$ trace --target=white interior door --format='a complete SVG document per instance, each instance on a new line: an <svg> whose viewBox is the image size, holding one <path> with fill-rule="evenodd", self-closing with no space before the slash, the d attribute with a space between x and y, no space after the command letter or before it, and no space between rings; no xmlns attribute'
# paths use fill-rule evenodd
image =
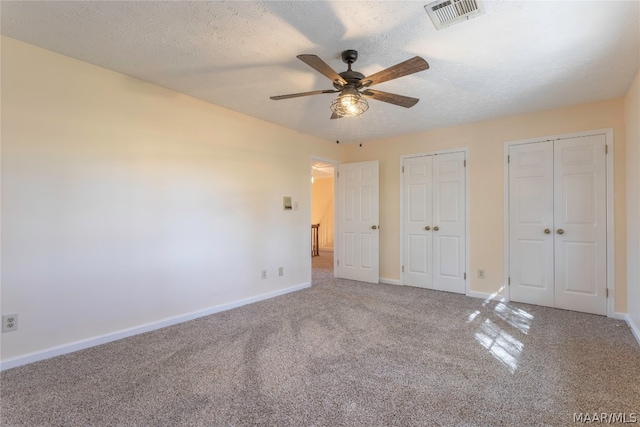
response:
<svg viewBox="0 0 640 427"><path fill-rule="evenodd" d="M412 157L403 160L403 283L407 285L465 294L466 289L465 276L466 260L466 195L465 152L460 152Z"/></svg>
<svg viewBox="0 0 640 427"><path fill-rule="evenodd" d="M374 283L379 283L379 168L377 160L368 162L352 163L338 165L337 179L338 187L338 245L337 267L338 277L342 278Z"/></svg>
<svg viewBox="0 0 640 427"><path fill-rule="evenodd" d="M403 221L404 285L420 287L433 289L433 272L432 267L433 261L432 238L433 217L432 212L432 172L433 156L421 156L403 160L404 171L403 180Z"/></svg>
<svg viewBox="0 0 640 427"><path fill-rule="evenodd" d="M509 268L511 300L596 314L606 315L606 222L606 179L605 134L510 146L509 151Z"/></svg>
<svg viewBox="0 0 640 427"><path fill-rule="evenodd" d="M456 153L440 154L433 157L433 275L433 288L437 290L460 293L464 294L466 286L464 277L465 265L465 243L466 227L465 214L466 210L465 203L465 152L457 152Z"/></svg>
<svg viewBox="0 0 640 427"><path fill-rule="evenodd" d="M554 183L553 176L553 140L535 143L511 146L509 150L509 201L510 225L510 299L515 301L554 307L554 258L553 187Z"/></svg>
<svg viewBox="0 0 640 427"><path fill-rule="evenodd" d="M554 220L556 229L555 237L555 307L597 314L606 315L606 188L605 135L593 136L556 140L554 149L555 169L555 205Z"/></svg>

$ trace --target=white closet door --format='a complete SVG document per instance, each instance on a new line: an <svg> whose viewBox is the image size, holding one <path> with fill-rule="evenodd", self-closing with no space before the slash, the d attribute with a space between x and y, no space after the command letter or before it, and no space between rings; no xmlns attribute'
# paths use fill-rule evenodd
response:
<svg viewBox="0 0 640 427"><path fill-rule="evenodd" d="M515 301L554 307L554 260L553 187L554 183L553 176L553 140L535 143L511 146L509 150L509 182L510 246L510 300Z"/></svg>
<svg viewBox="0 0 640 427"><path fill-rule="evenodd" d="M555 232L555 307L602 315L606 315L606 188L605 135L591 136L559 140L555 142L554 156L555 162L555 210L554 214Z"/></svg>
<svg viewBox="0 0 640 427"><path fill-rule="evenodd" d="M464 294L466 289L464 276L465 262L465 235L466 231L465 216L466 209L465 202L465 152L433 155L433 224L432 228L433 238L433 289Z"/></svg>
<svg viewBox="0 0 640 427"><path fill-rule="evenodd" d="M338 254L338 277L374 283L379 283L379 169L377 160L357 163L339 164L338 169L338 213L339 217L338 226L339 239Z"/></svg>
<svg viewBox="0 0 640 427"><path fill-rule="evenodd" d="M410 286L432 288L432 260L433 256L432 245L432 156L422 156L403 160L404 172L403 194L404 264L404 284Z"/></svg>

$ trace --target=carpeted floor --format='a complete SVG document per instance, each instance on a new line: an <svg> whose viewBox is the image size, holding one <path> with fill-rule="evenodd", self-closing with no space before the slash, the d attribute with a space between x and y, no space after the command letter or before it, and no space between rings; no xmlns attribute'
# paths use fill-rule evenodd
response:
<svg viewBox="0 0 640 427"><path fill-rule="evenodd" d="M6 426L232 426L256 425L287 426L574 426L574 413L624 413L627 420L640 412L640 348L625 323L603 317L528 305L481 300L458 295L390 285L374 285L332 278L331 252L314 258L313 288L1 373L1 425Z"/></svg>

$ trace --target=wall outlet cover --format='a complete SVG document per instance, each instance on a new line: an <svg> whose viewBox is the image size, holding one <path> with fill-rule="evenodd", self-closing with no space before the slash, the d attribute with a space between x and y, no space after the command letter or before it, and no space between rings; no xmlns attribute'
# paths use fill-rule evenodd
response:
<svg viewBox="0 0 640 427"><path fill-rule="evenodd" d="M12 332L17 330L18 315L16 314L11 314L7 315L3 315L2 318L2 332Z"/></svg>

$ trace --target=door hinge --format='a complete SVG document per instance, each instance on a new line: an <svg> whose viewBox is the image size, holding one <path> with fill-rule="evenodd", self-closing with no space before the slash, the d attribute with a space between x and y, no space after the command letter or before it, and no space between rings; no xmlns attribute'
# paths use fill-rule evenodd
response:
<svg viewBox="0 0 640 427"><path fill-rule="evenodd" d="M608 145L605 144L605 154L608 154Z"/></svg>
<svg viewBox="0 0 640 427"><path fill-rule="evenodd" d="M510 286L510 277L508 277L508 286Z"/></svg>
<svg viewBox="0 0 640 427"><path fill-rule="evenodd" d="M463 167L466 167L466 160L467 159L463 160Z"/></svg>
<svg viewBox="0 0 640 427"><path fill-rule="evenodd" d="M467 276L466 271L464 274L464 280L466 280Z"/></svg>
<svg viewBox="0 0 640 427"><path fill-rule="evenodd" d="M508 155L507 158L507 162L510 163L510 155Z"/></svg>
<svg viewBox="0 0 640 427"><path fill-rule="evenodd" d="M606 298L609 298L609 290L610 289L606 288Z"/></svg>
<svg viewBox="0 0 640 427"><path fill-rule="evenodd" d="M339 260L337 260L337 264L339 267Z"/></svg>
<svg viewBox="0 0 640 427"><path fill-rule="evenodd" d="M337 177L339 178L339 170L337 173Z"/></svg>
<svg viewBox="0 0 640 427"><path fill-rule="evenodd" d="M402 173L406 172L405 171L405 167L403 165L402 167Z"/></svg>
<svg viewBox="0 0 640 427"><path fill-rule="evenodd" d="M404 266L402 266L402 272L404 272Z"/></svg>

